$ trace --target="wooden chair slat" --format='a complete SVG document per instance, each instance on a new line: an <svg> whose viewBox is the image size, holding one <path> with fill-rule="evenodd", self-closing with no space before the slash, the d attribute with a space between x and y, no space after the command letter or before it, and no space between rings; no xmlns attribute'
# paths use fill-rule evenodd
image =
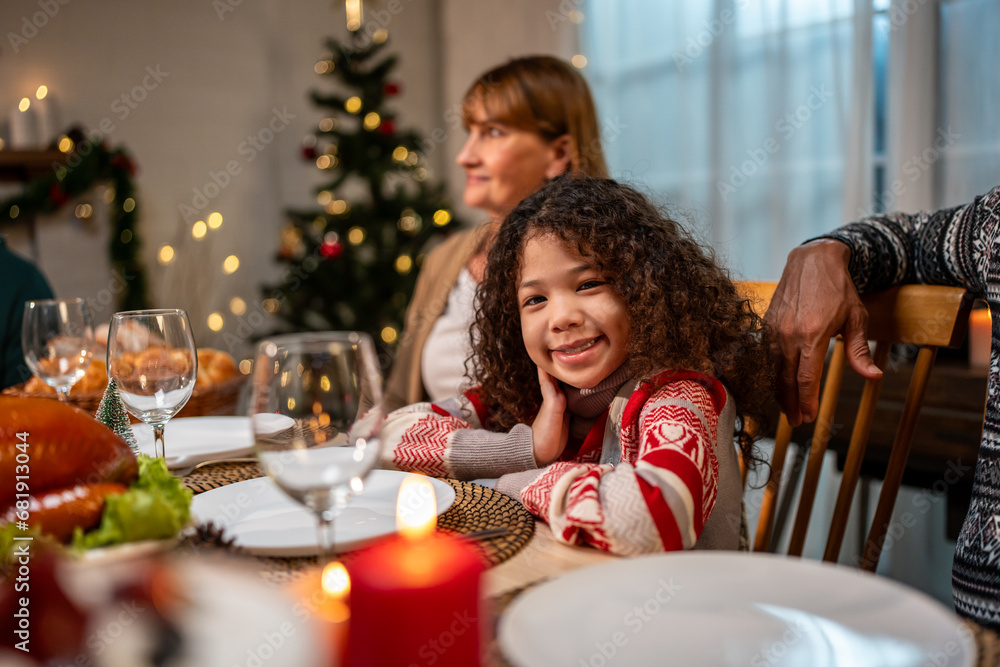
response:
<svg viewBox="0 0 1000 667"><path fill-rule="evenodd" d="M823 560L833 562L838 560L848 520L851 504L853 500L881 388L882 378L874 380L866 380L861 399L843 471L841 484L836 502ZM885 367L891 346L888 342L882 341L877 344L873 360L880 369Z"/></svg>
<svg viewBox="0 0 1000 667"><path fill-rule="evenodd" d="M845 364L845 347L842 339L837 339L828 367L816 421L816 427L809 448L807 463L800 499L794 522L788 550L789 555L801 556L818 485L824 457L832 430Z"/></svg>
<svg viewBox="0 0 1000 667"><path fill-rule="evenodd" d="M937 347L924 347L919 351L900 421L900 425L895 437L875 514L865 546L860 566L862 570L875 571L881 553L896 499L912 443L916 420L919 414L930 373L937 354Z"/></svg>
<svg viewBox="0 0 1000 667"><path fill-rule="evenodd" d="M775 444L770 465L770 477L764 489L755 539L753 546L753 551L769 551L772 535L775 513L785 460L792 433L792 428L783 412L780 416L775 438Z"/></svg>

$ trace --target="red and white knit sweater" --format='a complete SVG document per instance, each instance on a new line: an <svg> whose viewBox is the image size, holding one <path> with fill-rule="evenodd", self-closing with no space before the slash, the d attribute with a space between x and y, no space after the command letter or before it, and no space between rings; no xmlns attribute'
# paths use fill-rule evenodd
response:
<svg viewBox="0 0 1000 667"><path fill-rule="evenodd" d="M697 373L666 371L645 382L630 380L623 368L591 390L567 389L568 408L571 414L570 440L560 461L539 469L534 460L530 426L521 424L502 434L482 429L489 417L473 391L437 404L419 403L389 413L383 428L383 467L468 480L498 477L496 488L521 500L532 513L549 523L558 540L574 544L585 543L622 555L692 548L698 542L717 501L720 480L719 417L731 399L720 381ZM739 487L726 489L727 521L716 520L714 548L736 548L739 526ZM726 467L726 487L734 487L735 451L732 445L733 413L731 406L724 419L721 456Z"/></svg>

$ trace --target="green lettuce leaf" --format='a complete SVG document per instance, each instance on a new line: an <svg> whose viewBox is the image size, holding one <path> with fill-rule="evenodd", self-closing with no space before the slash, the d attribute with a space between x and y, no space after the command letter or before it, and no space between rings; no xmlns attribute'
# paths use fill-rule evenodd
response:
<svg viewBox="0 0 1000 667"><path fill-rule="evenodd" d="M86 533L78 528L74 534L71 549L79 550L143 540L173 538L190 519L190 505L192 494L167 468L164 460L138 455L139 476L137 480L125 493L107 498L100 526Z"/></svg>

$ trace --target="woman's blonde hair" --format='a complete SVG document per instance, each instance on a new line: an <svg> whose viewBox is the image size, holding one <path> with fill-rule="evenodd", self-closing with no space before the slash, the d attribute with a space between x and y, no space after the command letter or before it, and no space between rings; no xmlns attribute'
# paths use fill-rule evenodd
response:
<svg viewBox="0 0 1000 667"><path fill-rule="evenodd" d="M575 68L561 60L550 56L531 56L514 59L484 73L470 86L463 99L462 106L463 121L467 126L471 123L473 110L481 103L489 119L522 130L534 132L550 141L567 134L575 145L569 171L601 178L609 177L604 157L595 107L589 87L584 79Z"/></svg>

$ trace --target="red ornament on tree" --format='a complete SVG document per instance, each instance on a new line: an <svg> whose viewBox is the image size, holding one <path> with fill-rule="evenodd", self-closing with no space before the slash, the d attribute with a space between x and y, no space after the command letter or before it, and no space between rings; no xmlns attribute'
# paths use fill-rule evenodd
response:
<svg viewBox="0 0 1000 667"><path fill-rule="evenodd" d="M123 153L117 153L112 160L112 165L116 168L127 170L130 176L134 176L136 172L135 164Z"/></svg>
<svg viewBox="0 0 1000 667"><path fill-rule="evenodd" d="M60 207L68 201L68 196L63 192L58 183L52 183L49 189L49 199L55 206Z"/></svg>
<svg viewBox="0 0 1000 667"><path fill-rule="evenodd" d="M330 259L336 259L342 254L343 250L342 244L338 242L331 243L327 242L323 242L320 246L319 250L321 255L325 258Z"/></svg>
<svg viewBox="0 0 1000 667"><path fill-rule="evenodd" d="M395 122L391 119L386 119L380 124L379 129L380 132L385 135L391 135L395 133Z"/></svg>
<svg viewBox="0 0 1000 667"><path fill-rule="evenodd" d="M399 83L395 82L388 82L383 86L383 91L386 96L394 96L400 93L401 87Z"/></svg>
<svg viewBox="0 0 1000 667"><path fill-rule="evenodd" d="M301 154L304 160L309 161L315 160L317 156L317 152L314 146L304 145L301 149Z"/></svg>

